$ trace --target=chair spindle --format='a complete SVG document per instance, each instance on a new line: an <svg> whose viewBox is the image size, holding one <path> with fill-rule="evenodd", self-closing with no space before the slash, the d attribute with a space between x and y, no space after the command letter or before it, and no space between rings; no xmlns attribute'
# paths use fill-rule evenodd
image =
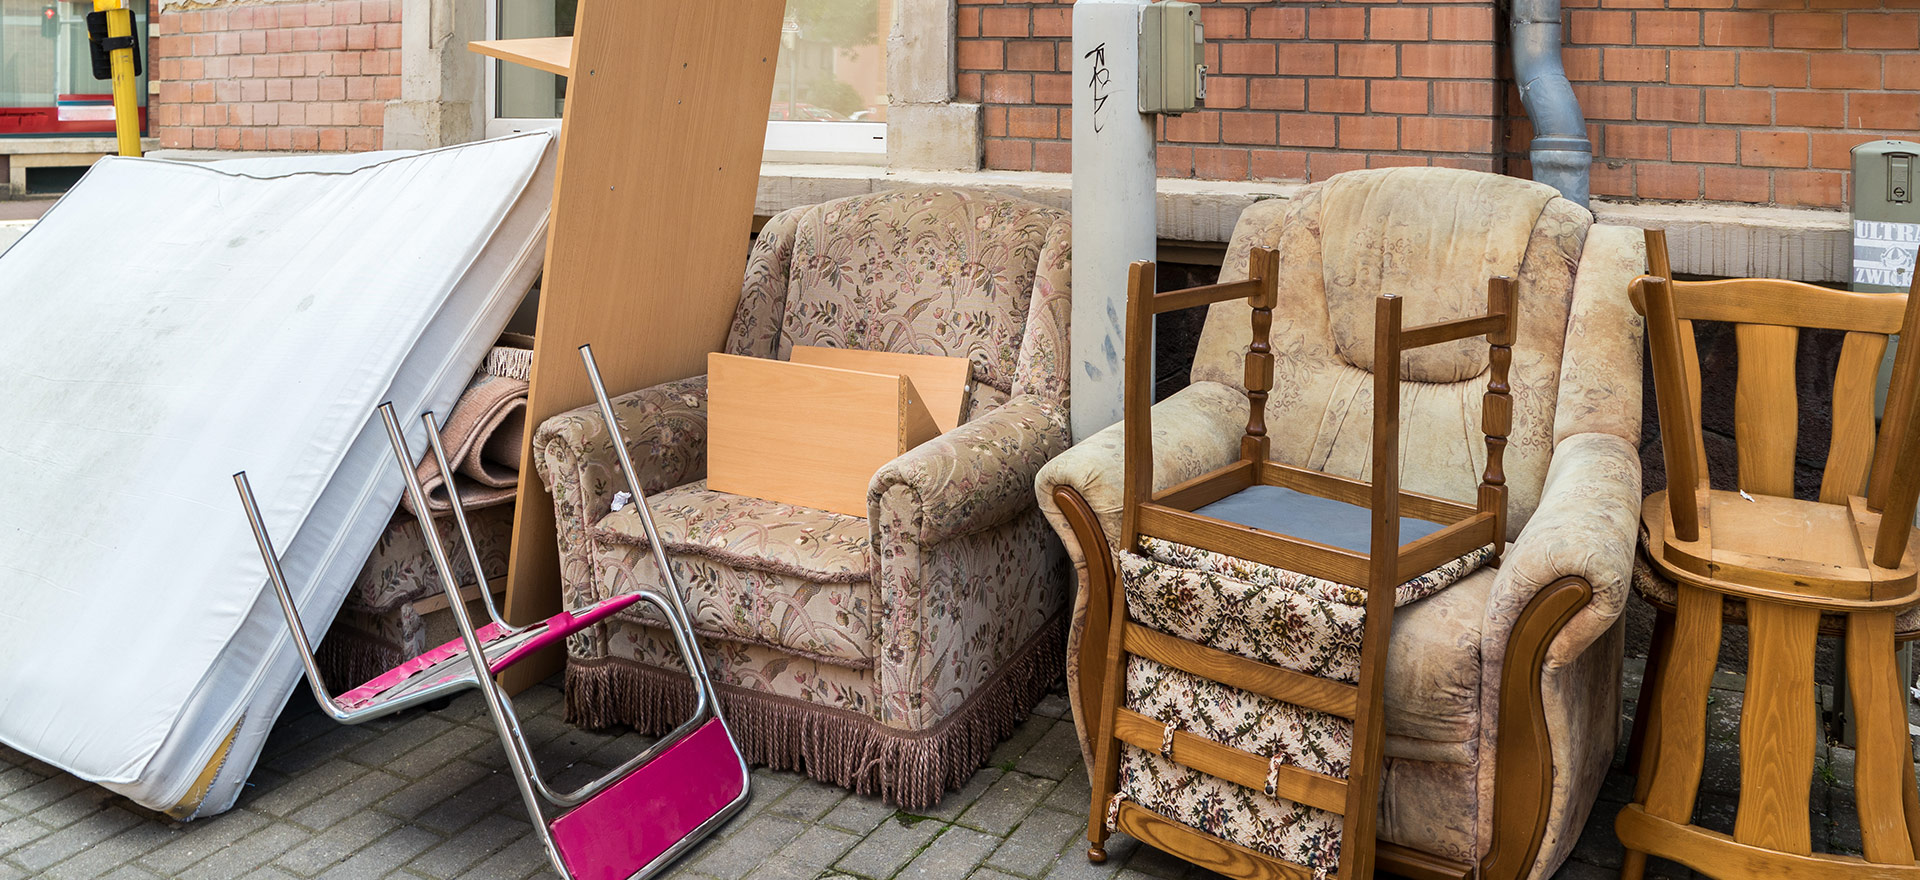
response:
<svg viewBox="0 0 1920 880"><path fill-rule="evenodd" d="M1499 327L1488 334L1490 370L1488 387L1483 399L1483 429L1487 451L1487 463L1480 490L1479 510L1495 512L1494 555L1491 564L1498 564L1506 533L1506 481L1504 471L1504 456L1512 421L1512 401L1509 377L1517 316L1517 284L1511 277L1495 276L1488 281L1488 314L1501 316Z"/></svg>
<svg viewBox="0 0 1920 880"><path fill-rule="evenodd" d="M1249 403L1248 421L1241 452L1241 459L1256 463L1265 461L1269 457L1270 443L1266 426L1266 403L1273 384L1274 362L1270 347L1270 336L1277 278L1277 251L1257 247L1251 254L1250 278L1260 284L1260 292L1250 299L1252 336L1244 366L1244 383Z"/></svg>

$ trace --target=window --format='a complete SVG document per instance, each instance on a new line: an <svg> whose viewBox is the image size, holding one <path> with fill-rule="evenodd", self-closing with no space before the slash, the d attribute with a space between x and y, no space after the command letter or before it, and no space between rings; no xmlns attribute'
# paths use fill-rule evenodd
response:
<svg viewBox="0 0 1920 880"><path fill-rule="evenodd" d="M891 25L892 3L888 0L789 0L781 31L776 79L768 111L767 151L785 158L863 157L884 160L887 102L885 41ZM566 78L496 61L489 64L489 135L555 125L563 109ZM572 35L578 0L494 0L490 33L501 39Z"/></svg>
<svg viewBox="0 0 1920 880"><path fill-rule="evenodd" d="M112 135L115 125L110 83L93 79L84 18L92 8L90 3L71 0L0 0L0 135ZM135 35L146 36L148 0L133 0ZM147 84L144 73L135 84L144 124Z"/></svg>

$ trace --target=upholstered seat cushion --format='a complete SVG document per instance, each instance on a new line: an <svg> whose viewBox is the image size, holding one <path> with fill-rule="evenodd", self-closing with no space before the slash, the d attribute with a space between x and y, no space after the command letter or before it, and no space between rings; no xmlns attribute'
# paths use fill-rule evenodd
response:
<svg viewBox="0 0 1920 880"><path fill-rule="evenodd" d="M649 505L697 629L714 638L773 645L836 665L870 667L875 649L871 538L866 519L707 489L703 480L649 495ZM593 530L593 538L609 551L621 553L621 564L597 566L599 578L621 581L596 584L602 596L634 591L630 573L635 566L651 569L650 549L635 507L629 505L602 518ZM657 625L654 611L648 607L627 613Z"/></svg>
<svg viewBox="0 0 1920 880"><path fill-rule="evenodd" d="M1138 553L1124 552L1116 556L1131 615L1156 629L1299 671L1348 682L1356 680L1366 594L1363 590L1145 536ZM1427 761L1471 764L1479 711L1479 630L1493 576L1484 566L1491 548L1484 548L1409 581L1396 591L1395 633L1388 654L1388 751ZM1213 740L1315 772L1344 777L1349 769L1353 730L1348 720L1272 700L1136 657L1126 669L1125 703L1131 709ZM1132 746L1122 746L1120 792L1136 803L1231 841L1329 873L1337 865L1340 817L1219 779ZM1453 793L1470 809L1471 791Z"/></svg>
<svg viewBox="0 0 1920 880"><path fill-rule="evenodd" d="M1279 486L1257 485L1248 488L1195 510L1200 514L1361 553L1369 552L1371 539L1371 512L1368 508ZM1400 517L1400 540L1403 545L1442 529L1441 524L1412 517Z"/></svg>
<svg viewBox="0 0 1920 880"><path fill-rule="evenodd" d="M1388 754L1421 760L1470 765L1474 760L1481 710L1481 631L1497 570L1483 565L1483 552L1447 565L1438 577L1419 577L1400 587L1388 655L1386 732ZM1317 647L1280 631L1312 616L1323 628L1337 615L1357 625L1359 609L1351 606L1360 591L1307 578L1310 592L1250 584L1232 576L1194 580L1168 567L1147 571L1153 561L1134 554L1116 554L1129 589L1129 612L1142 622L1173 634L1298 670L1351 680L1357 672L1359 627L1345 628L1344 636ZM1149 538L1145 542L1161 560L1180 560L1182 568L1210 562L1214 571L1229 574L1250 569L1219 562L1230 558ZM1225 591L1189 589L1195 582L1225 586Z"/></svg>

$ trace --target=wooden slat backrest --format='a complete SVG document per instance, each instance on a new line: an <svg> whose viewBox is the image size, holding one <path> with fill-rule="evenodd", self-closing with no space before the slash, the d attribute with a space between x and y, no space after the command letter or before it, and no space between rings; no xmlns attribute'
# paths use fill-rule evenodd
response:
<svg viewBox="0 0 1920 880"><path fill-rule="evenodd" d="M1647 230L1651 274L1634 281L1630 296L1647 319L1675 539L1698 540L1696 493L1672 491L1685 485L1704 491L1709 483L1701 431L1701 375L1692 324L1699 319L1733 324L1738 354L1734 424L1739 488L1750 493L1793 498L1799 407L1795 369L1800 328L1845 331L1833 382L1832 431L1819 497L1825 503L1844 503L1849 496L1867 493L1871 509L1886 511L1875 556L1896 565L1911 531L1913 496L1920 493L1920 473L1902 484L1895 476L1916 470L1894 466L1913 457L1914 432L1906 428L1920 412L1913 404L1917 358L1902 346L1888 397L1886 418L1876 432L1873 408L1874 390L1889 334L1915 332L1920 313L1910 307L1911 295L1854 293L1786 280L1746 279L1694 282L1673 281L1662 231Z"/></svg>

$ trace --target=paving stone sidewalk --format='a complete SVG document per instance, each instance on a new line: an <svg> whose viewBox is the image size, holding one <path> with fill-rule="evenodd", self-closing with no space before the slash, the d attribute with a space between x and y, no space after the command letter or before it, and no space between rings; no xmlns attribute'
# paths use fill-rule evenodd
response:
<svg viewBox="0 0 1920 880"><path fill-rule="evenodd" d="M417 712L356 727L339 726L317 712L303 686L277 724L250 783L233 811L184 825L0 746L0 880L31 877L148 880L155 878L392 878L402 880L551 878L477 696L469 693L441 712ZM753 802L721 834L690 853L667 876L689 880L812 880L816 878L1026 880L1093 878L1204 880L1217 876L1117 836L1105 866L1085 860L1084 825L1089 789L1063 695L1051 694L962 790L950 793L937 808L913 814L793 774L755 770ZM581 731L562 722L557 678L522 695L516 703L535 753L559 784L572 785L596 776L647 742L637 735ZM1712 744L1701 803L1704 816L1730 824L1739 773L1731 739L1740 704L1736 679L1727 679L1712 697ZM1852 817L1851 750L1823 747L1814 791L1815 843L1857 852L1859 835ZM1632 786L1617 766L1560 880L1616 877L1621 851L1610 829ZM1686 870L1655 861L1650 877L1686 878ZM1626 694L1637 693L1638 663L1630 661Z"/></svg>

